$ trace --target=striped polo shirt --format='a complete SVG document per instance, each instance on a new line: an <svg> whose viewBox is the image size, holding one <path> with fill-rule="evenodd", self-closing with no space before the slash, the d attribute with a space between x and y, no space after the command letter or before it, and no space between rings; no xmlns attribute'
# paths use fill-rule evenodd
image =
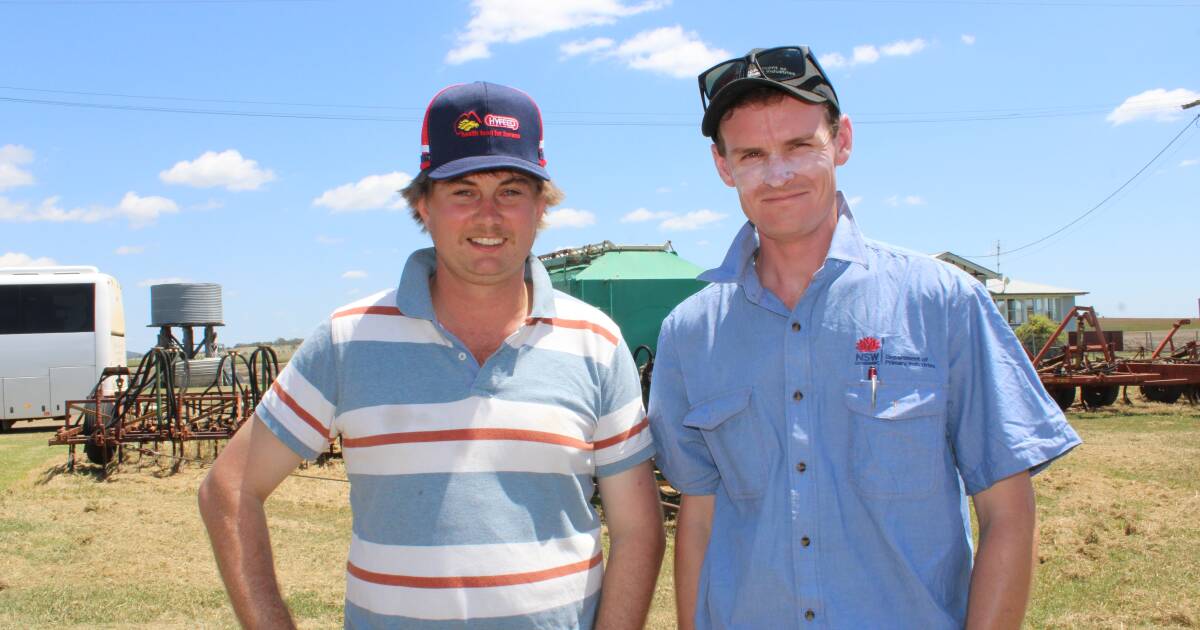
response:
<svg viewBox="0 0 1200 630"><path fill-rule="evenodd" d="M534 290L530 317L483 365L435 318L427 281L437 265L433 249L423 249L409 257L399 286L339 308L303 343L256 410L258 417L295 452L312 460L340 435L351 492L353 528L348 555L345 622L347 628L591 628L603 574L599 519L591 504L594 477L614 475L650 458L654 451L642 404L635 365L616 325L599 310L553 289L543 265L531 255L526 272Z"/></svg>

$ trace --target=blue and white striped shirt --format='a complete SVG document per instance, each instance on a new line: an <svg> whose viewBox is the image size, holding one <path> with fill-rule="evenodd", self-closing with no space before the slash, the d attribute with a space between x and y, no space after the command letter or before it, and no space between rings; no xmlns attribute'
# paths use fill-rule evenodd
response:
<svg viewBox="0 0 1200 630"><path fill-rule="evenodd" d="M552 289L546 270L531 256L526 271L533 287L533 306L528 321L480 366L465 346L436 321L427 284L437 262L432 248L411 255L398 289L380 293L340 308L302 344L256 412L276 435L304 458L315 458L337 435L341 437L354 517L347 568L346 627L491 628L591 628L603 572L599 517L590 504L594 477L616 474L650 458L654 451L641 400L637 371L617 326L597 309Z"/></svg>

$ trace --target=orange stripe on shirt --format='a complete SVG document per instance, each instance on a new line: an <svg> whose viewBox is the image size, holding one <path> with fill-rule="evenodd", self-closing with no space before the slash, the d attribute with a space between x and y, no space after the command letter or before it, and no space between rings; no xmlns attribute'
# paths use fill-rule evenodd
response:
<svg viewBox="0 0 1200 630"><path fill-rule="evenodd" d="M355 307L335 312L331 318L336 318L355 315L377 315L404 316L398 307L387 306L367 306L363 307Z"/></svg>
<svg viewBox="0 0 1200 630"><path fill-rule="evenodd" d="M586 330L596 333L610 342L615 345L619 345L619 338L607 329L590 321L540 317L538 318L529 318L528 324L537 324L539 323L559 327Z"/></svg>
<svg viewBox="0 0 1200 630"><path fill-rule="evenodd" d="M357 438L343 438L343 448L356 448L411 443L481 440L497 440L538 442L566 446L582 450L593 450L592 444L582 440L554 433L517 429L481 428L479 429L466 429L423 431L383 434Z"/></svg>
<svg viewBox="0 0 1200 630"><path fill-rule="evenodd" d="M648 418L643 418L643 420L623 433L615 435L593 443L592 447L597 450L609 447L631 438L640 433L648 427Z"/></svg>
<svg viewBox="0 0 1200 630"><path fill-rule="evenodd" d="M282 388L277 380L272 385L271 389L279 399L299 417L328 441L330 436L327 428L318 421L315 417L310 414Z"/></svg>
<svg viewBox="0 0 1200 630"><path fill-rule="evenodd" d="M591 559L538 571L487 576L425 577L379 573L368 571L347 561L347 571L356 578L369 582L390 586L398 586L416 588L479 588L525 584L557 578L589 570L602 562L602 554L598 553Z"/></svg>

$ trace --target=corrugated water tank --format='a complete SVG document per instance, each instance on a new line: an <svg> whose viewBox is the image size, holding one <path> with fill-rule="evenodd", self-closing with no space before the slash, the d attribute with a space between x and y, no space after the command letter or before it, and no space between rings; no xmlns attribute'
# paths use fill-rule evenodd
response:
<svg viewBox="0 0 1200 630"><path fill-rule="evenodd" d="M152 285L150 289L151 295L151 327L191 325L223 325L221 285L213 283L173 283Z"/></svg>

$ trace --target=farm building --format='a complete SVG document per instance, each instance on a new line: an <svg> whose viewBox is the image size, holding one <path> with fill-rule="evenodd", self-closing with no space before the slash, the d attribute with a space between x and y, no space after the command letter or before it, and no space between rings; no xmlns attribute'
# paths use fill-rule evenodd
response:
<svg viewBox="0 0 1200 630"><path fill-rule="evenodd" d="M991 294L1001 313L1005 315L1010 325L1015 327L1020 325L1033 315L1043 315L1056 322L1060 321L1075 305L1075 297L1089 293L1074 289L1056 287L1003 277L998 273L950 252L941 252L933 257L961 269L985 285Z"/></svg>

